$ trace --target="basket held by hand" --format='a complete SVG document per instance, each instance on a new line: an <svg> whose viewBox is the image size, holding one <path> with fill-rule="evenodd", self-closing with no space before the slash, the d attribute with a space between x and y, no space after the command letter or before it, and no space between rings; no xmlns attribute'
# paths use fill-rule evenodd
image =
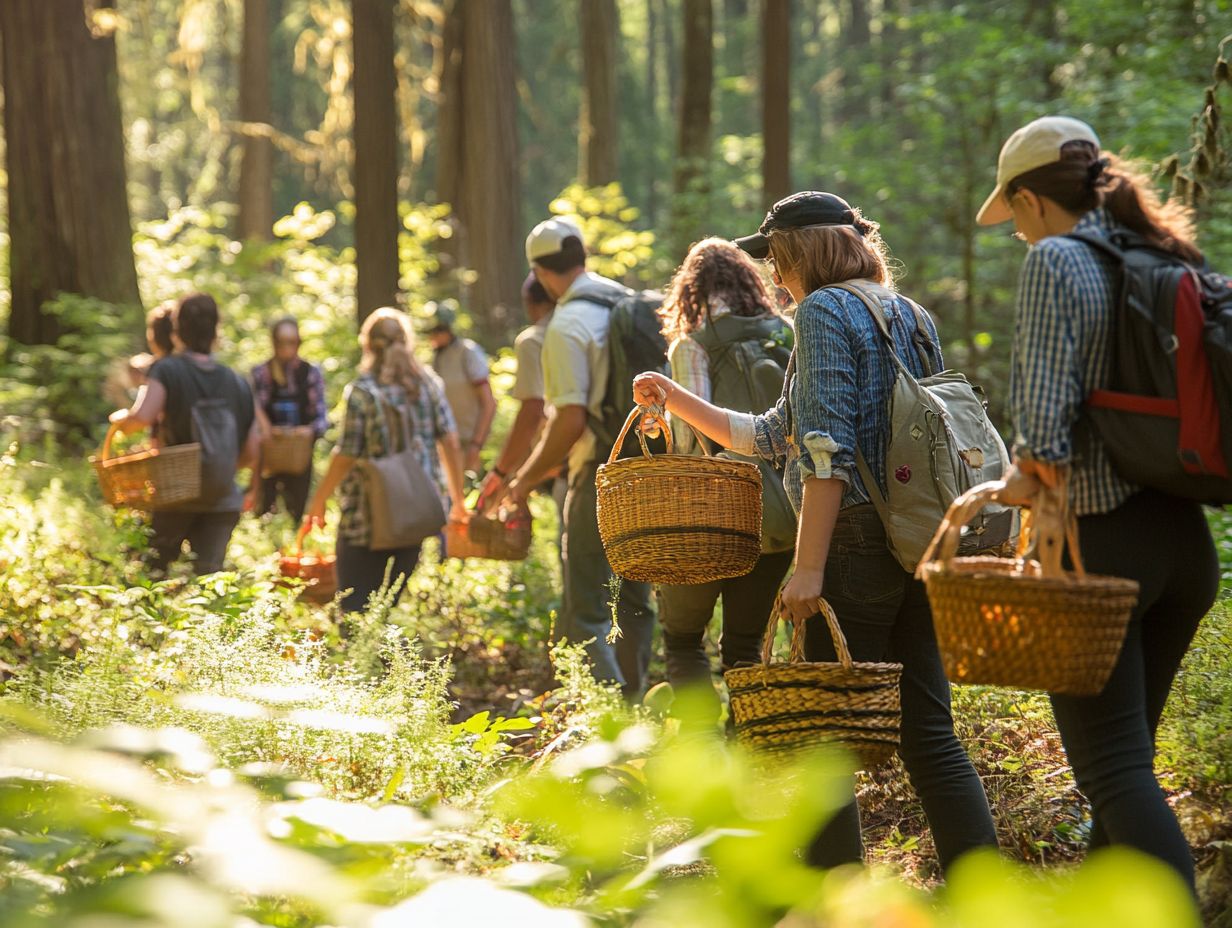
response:
<svg viewBox="0 0 1232 928"><path fill-rule="evenodd" d="M841 744L852 751L866 770L889 760L898 748L901 720L899 681L903 667L900 663L854 662L834 611L823 598L816 605L828 627L838 658L837 662L805 662L804 657L805 622L794 623L789 662L773 663L772 650L782 605L776 601L764 639L761 664L731 669L725 673L738 740L756 749L772 752L789 752L825 744Z"/></svg>
<svg viewBox="0 0 1232 928"><path fill-rule="evenodd" d="M99 454L89 459L97 474L104 499L111 505L149 511L165 509L197 499L201 491L201 446L196 442L140 451L116 457L112 457L112 445L120 427L113 422L108 431Z"/></svg>
<svg viewBox="0 0 1232 928"><path fill-rule="evenodd" d="M1076 520L1068 506L1068 485L1043 490L1033 503L1030 520L1025 520L1017 558L955 557L962 526L976 513L1005 490L1003 481L980 484L955 500L929 547L917 572L926 584L946 676L955 683L1000 685L1074 695L1096 695L1103 689L1118 658L1138 595L1138 584L1132 580L1088 574L1083 565L1077 538ZM1067 546L1074 569L1065 570L1062 559ZM1025 556L1034 537L1038 560Z"/></svg>

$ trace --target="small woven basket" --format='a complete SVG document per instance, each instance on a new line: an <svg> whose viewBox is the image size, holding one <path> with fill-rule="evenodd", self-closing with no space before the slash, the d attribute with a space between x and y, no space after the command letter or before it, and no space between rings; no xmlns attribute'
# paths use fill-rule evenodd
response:
<svg viewBox="0 0 1232 928"><path fill-rule="evenodd" d="M108 430L99 454L88 459L97 473L104 498L110 505L148 511L156 511L192 501L200 496L201 448L197 442L141 451L117 457L111 457L111 449L119 427L114 423Z"/></svg>
<svg viewBox="0 0 1232 928"><path fill-rule="evenodd" d="M475 512L466 524L450 523L445 530L446 557L465 559L474 558L504 561L519 561L528 558L532 540L532 517L528 507L501 508L492 513Z"/></svg>
<svg viewBox="0 0 1232 928"><path fill-rule="evenodd" d="M1030 519L1025 519L1017 559L955 556L962 525L1006 488L1002 481L979 485L954 501L916 572L926 584L946 676L954 683L999 685L1073 695L1095 695L1102 691L1118 658L1129 621L1138 600L1138 582L1122 578L1090 575L1084 570L1078 545L1076 522L1068 506L1068 486L1043 491L1033 504ZM1039 561L1026 559L1031 536L1035 537ZM1074 569L1066 572L1061 563L1067 543Z"/></svg>
<svg viewBox="0 0 1232 928"><path fill-rule="evenodd" d="M854 662L834 612L823 598L817 605L827 624L839 659L838 663L804 661L805 623L794 623L789 662L772 663L772 649L781 611L780 603L776 602L763 643L761 665L734 668L724 673L738 740L756 749L776 753L786 753L838 742L852 751L866 770L888 761L898 748L901 720L899 681L903 665L898 663Z"/></svg>
<svg viewBox="0 0 1232 928"><path fill-rule="evenodd" d="M332 601L338 590L335 555L326 553L305 553L303 545L307 532L305 527L300 528L293 548L281 555L279 565L281 577L306 581L299 598L304 601L321 605Z"/></svg>
<svg viewBox="0 0 1232 928"><path fill-rule="evenodd" d="M273 427L270 434L262 443L262 472L266 475L301 475L310 468L312 463L312 452L315 436L311 426L298 426L296 427Z"/></svg>
<svg viewBox="0 0 1232 928"><path fill-rule="evenodd" d="M596 480L598 525L609 563L615 573L629 580L675 584L697 584L744 575L752 570L761 553L762 490L760 469L754 464L710 456L704 441L698 438L706 457L671 454L671 431L658 409L638 407L630 414L606 462L598 468ZM615 460L630 427L644 416L655 419L666 436L668 454L651 456L642 427L638 430L643 457Z"/></svg>

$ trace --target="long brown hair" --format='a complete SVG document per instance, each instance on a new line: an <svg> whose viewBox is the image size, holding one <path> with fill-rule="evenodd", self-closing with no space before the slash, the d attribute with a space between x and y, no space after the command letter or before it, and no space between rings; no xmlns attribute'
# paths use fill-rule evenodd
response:
<svg viewBox="0 0 1232 928"><path fill-rule="evenodd" d="M1070 214L1081 215L1100 207L1106 208L1116 222L1141 236L1152 244L1191 263L1202 263L1203 257L1194 240L1192 211L1183 204L1171 199L1162 201L1147 176L1136 166L1085 141L1071 141L1062 146L1060 160L1023 173L1006 184L1006 198L1025 188L1039 196L1048 198Z"/></svg>
<svg viewBox="0 0 1232 928"><path fill-rule="evenodd" d="M414 335L410 319L406 314L392 307L382 307L372 312L364 321L359 336L362 352L360 371L372 374L380 385L399 384L412 399L418 399L422 384L428 379L427 372L414 355Z"/></svg>
<svg viewBox="0 0 1232 928"><path fill-rule="evenodd" d="M673 277L667 296L658 312L663 325L664 336L670 341L682 338L699 328L707 320L714 301L724 301L734 315L757 316L776 311L765 282L753 260L732 242L717 238L707 238L694 244Z"/></svg>
<svg viewBox="0 0 1232 928"><path fill-rule="evenodd" d="M879 232L879 224L865 218L853 206L854 224L797 229L775 230L769 237L770 252L779 273L797 273L806 294L848 280L865 279L893 289L894 281L888 250Z"/></svg>

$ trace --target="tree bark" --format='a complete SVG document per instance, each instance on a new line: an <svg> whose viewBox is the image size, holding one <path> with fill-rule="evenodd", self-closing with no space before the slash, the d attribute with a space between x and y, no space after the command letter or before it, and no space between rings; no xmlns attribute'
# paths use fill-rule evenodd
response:
<svg viewBox="0 0 1232 928"><path fill-rule="evenodd" d="M81 294L120 304L141 305L134 263L114 37L93 33L80 0L3 0L0 4L0 30L7 157L11 282L10 337L25 344L53 344L61 333L55 317L43 312L43 304L62 292ZM96 0L96 8L110 8L113 0Z"/></svg>
<svg viewBox="0 0 1232 928"><path fill-rule="evenodd" d="M763 161L763 198L766 208L791 193L790 156L790 93L791 0L763 0L762 19L762 115L764 154Z"/></svg>
<svg viewBox="0 0 1232 928"><path fill-rule="evenodd" d="M352 0L354 57L355 231L357 275L357 311L360 324L376 308L394 304L399 288L397 187L398 173L398 127L394 62L394 0Z"/></svg>
<svg viewBox="0 0 1232 928"><path fill-rule="evenodd" d="M260 130L270 128L272 123L271 79L271 13L269 0L244 0L243 29L240 60L239 108L241 122L245 124L242 146L239 179L237 234L241 240L269 240L272 233L273 217L273 169L274 149L271 137Z"/></svg>
<svg viewBox="0 0 1232 928"><path fill-rule="evenodd" d="M680 256L699 233L707 210L713 79L713 15L712 0L683 0L683 78L673 196L672 244Z"/></svg>
<svg viewBox="0 0 1232 928"><path fill-rule="evenodd" d="M649 123L653 130L658 130L660 109L659 104L659 36L657 0L645 0L645 11L647 22L646 93L646 111ZM655 227L658 215L658 190L659 168L657 149L654 145L648 145L640 161L646 173L646 200L644 213L651 228Z"/></svg>
<svg viewBox="0 0 1232 928"><path fill-rule="evenodd" d="M579 20L583 67L583 81L579 126L579 181L588 186L604 185L618 179L617 50L620 26L616 0L581 0Z"/></svg>
<svg viewBox="0 0 1232 928"><path fill-rule="evenodd" d="M457 21L457 73L455 86L443 96L442 104L456 111L440 113L446 130L453 138L444 140L441 154L456 161L457 170L442 163L438 194L452 198L456 231L454 246L459 264L475 272L467 287L467 301L486 341L495 345L510 334L520 318L520 288L526 269L522 253L523 229L518 158L515 40L511 0L487 0L480 6L456 0L449 16Z"/></svg>

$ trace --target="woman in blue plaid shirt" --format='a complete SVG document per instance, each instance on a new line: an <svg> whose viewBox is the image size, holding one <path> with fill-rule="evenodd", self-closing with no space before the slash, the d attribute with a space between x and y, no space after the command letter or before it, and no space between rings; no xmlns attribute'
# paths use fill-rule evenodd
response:
<svg viewBox="0 0 1232 928"><path fill-rule="evenodd" d="M1194 872L1190 849L1153 771L1155 733L1175 674L1200 622L1214 602L1220 580L1217 557L1201 505L1136 486L1117 473L1094 432L1077 430L1086 396L1108 386L1114 286L1108 260L1083 241L1064 237L1073 231L1107 238L1126 230L1195 266L1204 262L1192 239L1190 216L1178 203L1161 204L1147 181L1102 148L1091 126L1068 117L1045 117L1017 130L1001 149L996 187L977 217L984 226L1013 219L1018 235L1031 245L1020 278L1010 390L1016 440L1015 466L1007 477L1019 502L1031 499L1040 483L1053 487L1068 476L1071 503L1077 515L1082 558L1089 572L1137 580L1141 591L1120 656L1103 693L1093 697L1051 696L1058 727L1078 784L1092 804L1091 847L1123 843L1169 863L1193 888Z"/></svg>
<svg viewBox="0 0 1232 928"><path fill-rule="evenodd" d="M794 572L781 593L784 615L806 624L806 658L811 661L837 661L824 621L814 617L822 592L833 607L855 660L902 662L900 755L925 809L941 864L947 869L964 851L996 844L995 830L982 784L953 728L949 686L943 671L924 587L896 561L855 461L859 447L885 495L885 455L890 423L888 405L897 370L872 315L860 298L835 285L856 280L878 293L898 358L918 377L925 375L923 354L936 371L943 365L932 321L894 291L879 228L834 194L805 191L774 204L757 234L736 241L752 256L770 261L775 283L786 288L797 302L795 346L783 395L775 407L757 416L717 408L659 374L641 374L634 382L635 401L659 404L726 448L771 459L786 458L785 487L799 518ZM859 813L853 797L812 844L808 859L823 868L863 860Z"/></svg>

